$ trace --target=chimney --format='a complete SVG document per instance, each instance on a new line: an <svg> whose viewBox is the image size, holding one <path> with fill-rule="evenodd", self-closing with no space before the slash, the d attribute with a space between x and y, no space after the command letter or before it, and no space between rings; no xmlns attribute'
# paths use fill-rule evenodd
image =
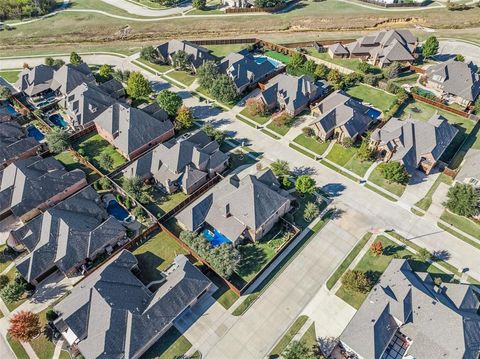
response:
<svg viewBox="0 0 480 359"><path fill-rule="evenodd" d="M230 184L232 185L236 188L238 188L240 183L240 180L237 175L234 175L230 177Z"/></svg>
<svg viewBox="0 0 480 359"><path fill-rule="evenodd" d="M231 214L230 209L230 205L228 202L225 206L225 216L226 218L230 217Z"/></svg>

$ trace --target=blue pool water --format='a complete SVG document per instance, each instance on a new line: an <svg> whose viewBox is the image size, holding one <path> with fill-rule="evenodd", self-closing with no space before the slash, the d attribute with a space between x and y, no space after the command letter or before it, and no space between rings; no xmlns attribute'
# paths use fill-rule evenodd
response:
<svg viewBox="0 0 480 359"><path fill-rule="evenodd" d="M28 137L32 137L39 141L43 140L45 136L43 134L36 126L32 125L31 125L26 128Z"/></svg>
<svg viewBox="0 0 480 359"><path fill-rule="evenodd" d="M7 114L13 117L17 116L19 114L14 108L11 104L7 103L1 106L1 108L5 110Z"/></svg>
<svg viewBox="0 0 480 359"><path fill-rule="evenodd" d="M67 128L68 126L68 124L62 116L58 114L54 114L49 117L49 120L55 125L62 128Z"/></svg>
<svg viewBox="0 0 480 359"><path fill-rule="evenodd" d="M111 200L108 204L106 209L108 213L115 217L117 220L121 221L125 221L130 215L128 211L123 207L115 200Z"/></svg>
<svg viewBox="0 0 480 359"><path fill-rule="evenodd" d="M269 57L265 56L255 56L254 58L256 63L258 64L262 64L267 61L271 63L273 66L277 68L278 67L282 64L281 63Z"/></svg>
<svg viewBox="0 0 480 359"><path fill-rule="evenodd" d="M208 240L214 247L225 243L231 243L230 239L225 236L215 229L214 230L213 232L205 228L202 232L203 237Z"/></svg>
<svg viewBox="0 0 480 359"><path fill-rule="evenodd" d="M368 112L367 110L367 115L374 119L378 119L380 117L381 113L381 112L375 109L371 108L369 108Z"/></svg>

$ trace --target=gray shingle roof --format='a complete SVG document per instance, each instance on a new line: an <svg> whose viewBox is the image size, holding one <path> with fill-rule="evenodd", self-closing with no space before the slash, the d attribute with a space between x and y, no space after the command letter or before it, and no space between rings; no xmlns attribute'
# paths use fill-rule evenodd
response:
<svg viewBox="0 0 480 359"><path fill-rule="evenodd" d="M29 96L34 96L48 89L50 89L54 74L54 69L55 68L41 64L31 69L25 69L19 74L19 78L15 84L15 87L24 92Z"/></svg>
<svg viewBox="0 0 480 359"><path fill-rule="evenodd" d="M374 130L371 137L372 140L379 141L381 145L385 145L394 150L392 160L402 161L408 170L411 171L419 166L423 156L426 154L431 154L435 160L438 160L459 131L453 126L442 116L436 114L426 122L410 119L403 121L396 118L390 119L383 128Z"/></svg>
<svg viewBox="0 0 480 359"><path fill-rule="evenodd" d="M170 57L175 53L181 50L187 53L190 57L190 61L193 67L197 68L204 64L205 62L210 61L216 61L216 57L215 57L210 53L211 51L205 48L185 40L177 40L175 39L158 46L157 50L165 62L169 62Z"/></svg>
<svg viewBox="0 0 480 359"><path fill-rule="evenodd" d="M16 122L12 121L10 122L4 122L0 123L0 165L6 162L14 159L24 153L39 145L38 141L32 137L27 137L26 131Z"/></svg>
<svg viewBox="0 0 480 359"><path fill-rule="evenodd" d="M137 258L125 249L74 288L69 296L54 308L61 315L54 324L63 333L69 328L79 340L78 348L86 359L106 358L123 358L127 359L137 357L155 342L192 301L210 287L211 283L205 276L182 255L176 257L173 266L167 270L166 282L155 292L151 292L131 271L137 264Z"/></svg>
<svg viewBox="0 0 480 359"><path fill-rule="evenodd" d="M467 179L474 179L478 181L477 186L480 186L480 150L470 149L465 156L464 161L460 170L455 178L456 181L464 182Z"/></svg>
<svg viewBox="0 0 480 359"><path fill-rule="evenodd" d="M114 218L108 215L97 192L93 188L89 187L56 205L32 220L22 227L12 232L15 239L27 249L27 255L23 256L16 260L17 269L27 281L32 281L55 266L65 273L81 264L88 258L93 259L92 255L107 245L116 241L125 235L126 229Z"/></svg>
<svg viewBox="0 0 480 359"><path fill-rule="evenodd" d="M478 67L471 62L467 63L451 60L446 62L434 65L427 68L426 73L428 80L440 85L446 93L458 96L469 101L474 101L480 95L480 75L478 72Z"/></svg>
<svg viewBox="0 0 480 359"><path fill-rule="evenodd" d="M373 289L340 337L341 341L364 358L379 359L390 341L393 334L398 330L412 340L406 354L418 359L442 358L457 359L476 359L480 353L480 317L476 312L480 303L471 286L467 284L444 284L441 289L436 288L430 275L423 273L414 273L406 260L394 259L381 277L379 282Z"/></svg>
<svg viewBox="0 0 480 359"><path fill-rule="evenodd" d="M19 217L79 182L86 179L85 173L79 169L68 172L59 161L52 157L44 158L36 156L27 159L19 160L11 164L4 169L0 181L0 213L10 209L15 216Z"/></svg>
<svg viewBox="0 0 480 359"><path fill-rule="evenodd" d="M55 91L59 91L61 94L66 95L83 83L95 85L96 81L86 62L78 65L68 64L63 65L59 69L54 72L53 79L51 85L51 89Z"/></svg>
<svg viewBox="0 0 480 359"><path fill-rule="evenodd" d="M118 148L125 154L130 154L141 147L173 129L173 125L170 120L161 121L145 112L139 109L120 103L115 103L109 107L94 120L96 124L113 136L114 142L114 146Z"/></svg>

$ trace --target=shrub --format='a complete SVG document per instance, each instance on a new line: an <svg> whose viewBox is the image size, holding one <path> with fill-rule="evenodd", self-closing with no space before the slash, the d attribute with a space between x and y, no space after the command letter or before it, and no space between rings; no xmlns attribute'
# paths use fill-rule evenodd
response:
<svg viewBox="0 0 480 359"><path fill-rule="evenodd" d="M45 314L46 319L48 322L52 322L58 318L58 315L53 309L49 309Z"/></svg>
<svg viewBox="0 0 480 359"><path fill-rule="evenodd" d="M69 137L68 133L64 130L58 127L54 127L51 132L47 133L45 137L50 151L54 153L61 153L69 147Z"/></svg>
<svg viewBox="0 0 480 359"><path fill-rule="evenodd" d="M215 128L212 124L208 123L201 127L201 129L207 134L207 135L215 140L219 143L221 143L224 141L225 137L225 133L221 130Z"/></svg>
<svg viewBox="0 0 480 359"><path fill-rule="evenodd" d="M134 177L127 178L124 180L123 185L123 189L135 199L138 200L140 197L143 191L143 187L144 187L143 181L140 177L136 176L132 176Z"/></svg>
<svg viewBox="0 0 480 359"><path fill-rule="evenodd" d="M383 245L381 241L371 243L370 250L375 256L379 256L383 254Z"/></svg>
<svg viewBox="0 0 480 359"><path fill-rule="evenodd" d="M318 207L315 203L311 202L308 202L305 207L304 214L304 219L309 222L313 220L315 218L319 216L320 212L320 211Z"/></svg>
<svg viewBox="0 0 480 359"><path fill-rule="evenodd" d="M372 281L368 277L364 272L356 270L348 270L342 277L341 282L347 289L355 291L361 293L368 293L372 289L373 285Z"/></svg>
<svg viewBox="0 0 480 359"><path fill-rule="evenodd" d="M348 137L344 137L341 141L341 145L346 148L348 148L352 147L354 143L353 139Z"/></svg>
<svg viewBox="0 0 480 359"><path fill-rule="evenodd" d="M158 54L154 47L152 46L146 46L141 49L140 56L141 59L154 63L158 62Z"/></svg>
<svg viewBox="0 0 480 359"><path fill-rule="evenodd" d="M100 188L101 189L106 190L111 188L111 184L108 178L107 177L103 177L98 180L98 184Z"/></svg>
<svg viewBox="0 0 480 359"><path fill-rule="evenodd" d="M75 65L79 65L79 64L83 63L83 61L81 57L75 52L71 52L70 57L70 63Z"/></svg>
<svg viewBox="0 0 480 359"><path fill-rule="evenodd" d="M39 335L41 331L40 322L38 315L30 311L20 311L12 315L10 320L10 324L8 330L8 334L14 339L19 341L26 342L30 341L34 338Z"/></svg>
<svg viewBox="0 0 480 359"><path fill-rule="evenodd" d="M246 109L250 116L265 115L266 113L266 108L265 104L261 99L257 98L250 98L246 100Z"/></svg>
<svg viewBox="0 0 480 359"><path fill-rule="evenodd" d="M479 190L469 184L457 183L456 185L450 188L447 194L447 199L444 204L447 209L454 213L458 215L467 217L471 217L477 214L479 209L477 208L480 204L480 197Z"/></svg>
<svg viewBox="0 0 480 359"><path fill-rule="evenodd" d="M388 162L380 164L379 168L383 176L387 181L402 184L406 184L410 177L404 165L399 162L393 161Z"/></svg>
<svg viewBox="0 0 480 359"><path fill-rule="evenodd" d="M288 162L284 160L277 160L272 163L271 163L270 167L272 171L275 175L277 177L289 176L291 174L290 167Z"/></svg>
<svg viewBox="0 0 480 359"><path fill-rule="evenodd" d="M292 118L287 112L283 111L282 112L275 114L272 117L272 122L274 126L279 127L290 125L289 124Z"/></svg>
<svg viewBox="0 0 480 359"><path fill-rule="evenodd" d="M4 275L0 275L0 289L2 289L8 285L9 281L9 280L8 276Z"/></svg>
<svg viewBox="0 0 480 359"><path fill-rule="evenodd" d="M298 192L302 194L312 194L315 192L316 188L316 181L311 177L307 175L300 175L295 182L295 187Z"/></svg>
<svg viewBox="0 0 480 359"><path fill-rule="evenodd" d="M104 169L106 170L110 170L113 169L114 165L114 160L112 156L108 153L106 152L102 152L99 157L98 160L99 165Z"/></svg>
<svg viewBox="0 0 480 359"><path fill-rule="evenodd" d="M315 136L315 132L312 128L307 126L308 127L303 127L302 130L303 134L308 137L313 137Z"/></svg>
<svg viewBox="0 0 480 359"><path fill-rule="evenodd" d="M14 282L7 285L3 288L0 291L0 295L6 303L12 303L17 301L21 298L24 293L26 289L26 285L23 283L18 283L14 281Z"/></svg>

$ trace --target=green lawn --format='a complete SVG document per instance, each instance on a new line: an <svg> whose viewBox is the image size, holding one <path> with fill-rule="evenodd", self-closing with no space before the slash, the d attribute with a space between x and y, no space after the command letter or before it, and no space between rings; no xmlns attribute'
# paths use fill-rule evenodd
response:
<svg viewBox="0 0 480 359"><path fill-rule="evenodd" d="M432 203L432 199L433 195L441 183L444 183L450 186L453 182L452 178L442 173L441 173L436 180L425 196L424 198L423 198L415 204L416 206L425 211L427 211Z"/></svg>
<svg viewBox="0 0 480 359"><path fill-rule="evenodd" d="M220 57L224 57L230 54L231 53L240 51L245 48L249 46L249 44L226 44L224 45L204 45L202 46L206 48L212 50L212 54L215 56Z"/></svg>
<svg viewBox="0 0 480 359"><path fill-rule="evenodd" d="M180 358L191 348L192 344L174 327L172 327L163 335L159 339L146 353L142 355L141 359L165 359Z"/></svg>
<svg viewBox="0 0 480 359"><path fill-rule="evenodd" d="M359 84L348 89L347 92L349 95L364 102L369 103L384 112L385 112L391 107L396 100L395 96L384 91L364 84Z"/></svg>
<svg viewBox="0 0 480 359"><path fill-rule="evenodd" d="M28 359L30 358L26 351L22 345L21 343L7 335L7 340L9 345L15 354L16 358L19 359Z"/></svg>
<svg viewBox="0 0 480 359"><path fill-rule="evenodd" d="M315 156L309 152L306 151L302 148L292 143L289 143L289 147L310 158L315 159Z"/></svg>
<svg viewBox="0 0 480 359"><path fill-rule="evenodd" d="M269 121L271 117L271 115L256 115L254 116L250 115L247 108L245 108L239 113L242 115L261 125L263 125Z"/></svg>
<svg viewBox="0 0 480 359"><path fill-rule="evenodd" d="M366 173L368 169L373 163L372 161L362 161L357 157L358 147L354 146L347 148L341 145L336 143L326 157L326 158L335 163L355 173L360 176L362 176Z"/></svg>
<svg viewBox="0 0 480 359"><path fill-rule="evenodd" d="M151 186L150 193L150 198L151 202L145 205L148 210L158 218L165 214L182 202L188 197L184 192L180 191L170 194L165 193L156 186Z"/></svg>
<svg viewBox="0 0 480 359"><path fill-rule="evenodd" d="M269 355L270 358L276 358L280 356L291 342L293 338L299 331L308 319L308 316L302 315L297 318L284 335L271 351Z"/></svg>
<svg viewBox="0 0 480 359"><path fill-rule="evenodd" d="M87 179L90 184L99 178L98 172L97 173L87 166L83 164L75 157L73 152L68 150L56 155L55 154L55 158L63 164L68 171L76 169L80 169L87 174Z"/></svg>
<svg viewBox="0 0 480 359"><path fill-rule="evenodd" d="M228 309L238 300L239 296L229 288L226 284L223 279L213 273L212 275L209 275L209 279L218 287L217 291L211 296L226 309Z"/></svg>
<svg viewBox="0 0 480 359"><path fill-rule="evenodd" d="M199 94L200 96L203 95L209 97L209 98L214 100L218 103L224 106L229 109L231 109L234 107L234 103L224 103L213 98L213 97L206 88L202 87L203 86L198 86L195 90L195 92Z"/></svg>
<svg viewBox="0 0 480 359"><path fill-rule="evenodd" d="M190 86L195 80L195 76L192 75L184 71L172 71L174 72L170 72L166 75L178 81L186 86Z"/></svg>
<svg viewBox="0 0 480 359"><path fill-rule="evenodd" d="M321 142L312 137L308 137L303 134L298 135L293 141L294 142L318 154L318 155L322 155L328 147L329 146L329 142Z"/></svg>
<svg viewBox="0 0 480 359"><path fill-rule="evenodd" d="M105 152L109 154L113 158L114 162L113 169L121 165L126 162L126 159L111 145L98 134L93 134L95 135L90 135L81 141L74 144L74 148L78 151L82 150L88 158L89 162L102 172L105 173L109 173L112 169L108 169L104 168L99 164L98 160L101 154Z"/></svg>
<svg viewBox="0 0 480 359"><path fill-rule="evenodd" d="M267 128L273 131L278 134L278 135L283 136L287 134L291 127L291 124L279 126L275 125L272 121L271 123L267 125ZM293 121L292 122L293 124Z"/></svg>
<svg viewBox="0 0 480 359"><path fill-rule="evenodd" d="M368 181L373 183L400 197L406 189L406 185L401 184L393 182L390 182L385 179L379 168L381 166L377 166L370 175L368 179Z"/></svg>
<svg viewBox="0 0 480 359"><path fill-rule="evenodd" d="M172 69L173 68L169 65L167 65L155 64L143 59L140 58L135 61L137 61L152 68L161 73L163 73L167 71Z"/></svg>
<svg viewBox="0 0 480 359"><path fill-rule="evenodd" d="M349 266L358 255L359 253L366 244L373 234L369 232L362 237L362 238L355 246L350 252L340 265L330 277L327 281L326 285L329 290L333 288L333 287L343 274Z"/></svg>
<svg viewBox="0 0 480 359"><path fill-rule="evenodd" d="M45 330L47 325L46 312L53 307L49 307L38 313L40 321L41 326L43 330L40 336L30 342L30 344L37 355L39 359L49 359L53 358L53 354L55 349L55 345L52 341L48 339L47 334L48 332Z"/></svg>
<svg viewBox="0 0 480 359"><path fill-rule="evenodd" d="M475 238L480 238L480 222L468 219L468 218L457 215L447 210L445 210L440 218L446 222L450 224L468 234L469 234Z"/></svg>
<svg viewBox="0 0 480 359"><path fill-rule="evenodd" d="M164 270L173 263L175 257L180 254L188 254L188 252L184 249L173 239L165 232L158 232L151 238L134 250L133 253L137 258L142 280L146 283L160 279L160 272Z"/></svg>
<svg viewBox="0 0 480 359"><path fill-rule="evenodd" d="M308 53L312 56L331 63L334 64L350 69L357 72L361 72L358 67L361 62L360 60L356 59L333 59L327 54L329 53L320 53L314 48L307 48Z"/></svg>
<svg viewBox="0 0 480 359"><path fill-rule="evenodd" d="M392 80L396 85L400 86L405 84L414 85L419 77L419 74L413 73L415 74L408 73L404 73L406 74L402 74L396 78Z"/></svg>
<svg viewBox="0 0 480 359"><path fill-rule="evenodd" d="M282 53L274 51L268 50L270 51L267 51L263 54L265 55L283 63L286 64L290 63L291 59L291 57Z"/></svg>
<svg viewBox="0 0 480 359"><path fill-rule="evenodd" d="M8 82L12 84L16 82L18 79L19 73L22 71L12 70L10 71L0 71L0 76Z"/></svg>
<svg viewBox="0 0 480 359"><path fill-rule="evenodd" d="M312 323L311 325L304 334L300 340L300 342L301 342L305 343L307 347L312 348L318 348L318 344L315 327L315 323ZM316 352L315 349L314 352Z"/></svg>

